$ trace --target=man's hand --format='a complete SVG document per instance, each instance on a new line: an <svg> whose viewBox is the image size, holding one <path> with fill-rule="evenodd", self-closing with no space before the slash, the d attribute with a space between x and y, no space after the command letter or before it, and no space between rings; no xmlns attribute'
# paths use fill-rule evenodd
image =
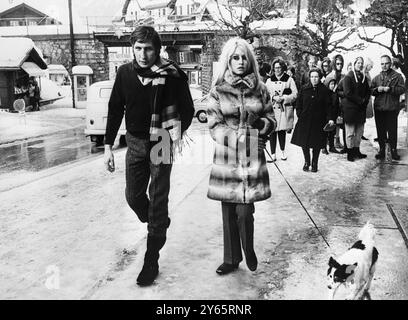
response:
<svg viewBox="0 0 408 320"><path fill-rule="evenodd" d="M328 122L330 126L333 126L334 125L334 121L333 120L329 120L329 122Z"/></svg>
<svg viewBox="0 0 408 320"><path fill-rule="evenodd" d="M378 92L384 92L384 87L382 86L380 86L377 88Z"/></svg>
<svg viewBox="0 0 408 320"><path fill-rule="evenodd" d="M389 92L390 91L390 87L383 87L383 91L385 92Z"/></svg>
<svg viewBox="0 0 408 320"><path fill-rule="evenodd" d="M115 170L114 156L112 150L112 146L110 145L105 145L104 159L104 163L107 171L112 172L116 171Z"/></svg>

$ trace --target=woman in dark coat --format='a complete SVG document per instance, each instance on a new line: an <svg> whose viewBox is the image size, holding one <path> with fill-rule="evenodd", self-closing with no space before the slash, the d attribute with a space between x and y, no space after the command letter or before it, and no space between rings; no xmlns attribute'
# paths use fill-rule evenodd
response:
<svg viewBox="0 0 408 320"><path fill-rule="evenodd" d="M310 164L312 164L312 172L317 172L318 168L318 160L321 149L325 147L326 143L326 135L323 129L329 120L330 125L334 125L332 113L331 98L329 90L321 81L322 74L319 69L312 69L309 73L310 81L307 85L303 87L297 100L296 111L298 118L292 137L291 143L302 147L305 161L303 168L304 171L309 171ZM310 149L313 149L313 154L312 163L310 160Z"/></svg>
<svg viewBox="0 0 408 320"><path fill-rule="evenodd" d="M364 126L366 119L366 110L370 97L370 90L368 80L363 71L364 65L364 61L362 57L357 57L353 65L353 70L348 73L344 78L342 84L344 97L340 100L343 108L346 137L346 142L348 150L347 160L352 161L356 159L366 158L368 156L361 153L359 149L364 130Z"/></svg>

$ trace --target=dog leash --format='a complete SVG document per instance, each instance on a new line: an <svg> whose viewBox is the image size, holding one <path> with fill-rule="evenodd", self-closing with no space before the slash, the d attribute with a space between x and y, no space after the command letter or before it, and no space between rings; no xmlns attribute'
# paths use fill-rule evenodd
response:
<svg viewBox="0 0 408 320"><path fill-rule="evenodd" d="M291 185L283 174L279 167L278 166L275 161L274 162L271 155L266 148L264 149L274 164L276 168L281 175L298 201L314 226L317 230L320 235L323 239L329 249L332 250L328 242L318 226L317 225L305 206Z"/></svg>

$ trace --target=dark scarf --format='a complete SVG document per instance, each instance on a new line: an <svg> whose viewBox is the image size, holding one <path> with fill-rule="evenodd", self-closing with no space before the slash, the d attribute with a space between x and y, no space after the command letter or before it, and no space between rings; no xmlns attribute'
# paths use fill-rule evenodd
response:
<svg viewBox="0 0 408 320"><path fill-rule="evenodd" d="M133 61L133 65L136 72L140 77L153 79L152 84L153 97L152 110L152 115L150 127L150 134L157 134L160 128L164 128L168 131L173 142L180 140L182 137L181 126L179 125L180 117L179 113L177 109L177 105L172 104L172 101L164 101L164 91L167 79L170 78L181 78L187 80L185 73L180 70L178 66L174 64L174 62L159 57L154 65L149 68L141 68L137 63L135 59Z"/></svg>

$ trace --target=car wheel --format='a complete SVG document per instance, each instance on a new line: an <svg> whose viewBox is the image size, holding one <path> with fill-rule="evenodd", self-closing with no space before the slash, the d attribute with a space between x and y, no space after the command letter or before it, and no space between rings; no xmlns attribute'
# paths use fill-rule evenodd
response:
<svg viewBox="0 0 408 320"><path fill-rule="evenodd" d="M199 122L202 123L206 123L207 121L207 115L205 111L199 111L196 116Z"/></svg>

